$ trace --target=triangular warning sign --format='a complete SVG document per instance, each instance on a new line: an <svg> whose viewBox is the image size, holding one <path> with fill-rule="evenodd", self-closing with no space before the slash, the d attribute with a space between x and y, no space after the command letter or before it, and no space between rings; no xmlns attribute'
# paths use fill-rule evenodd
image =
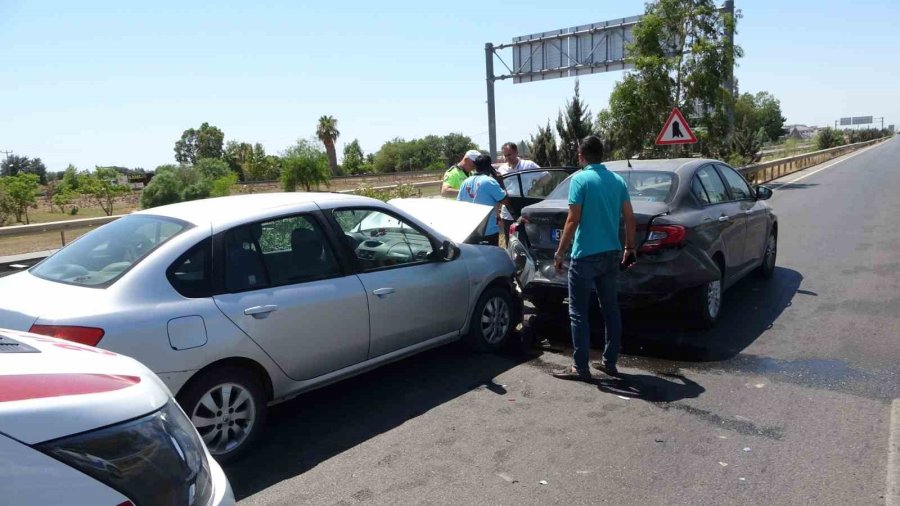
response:
<svg viewBox="0 0 900 506"><path fill-rule="evenodd" d="M697 142L697 138L693 133L679 109L676 106L671 112L656 140L657 145L692 144Z"/></svg>

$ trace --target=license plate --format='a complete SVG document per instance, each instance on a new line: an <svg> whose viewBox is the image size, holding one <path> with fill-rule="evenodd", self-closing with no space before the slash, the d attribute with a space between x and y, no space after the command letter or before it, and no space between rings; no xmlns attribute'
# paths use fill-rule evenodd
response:
<svg viewBox="0 0 900 506"><path fill-rule="evenodd" d="M553 241L558 242L560 241L563 230L561 229L552 229L551 233L551 237Z"/></svg>

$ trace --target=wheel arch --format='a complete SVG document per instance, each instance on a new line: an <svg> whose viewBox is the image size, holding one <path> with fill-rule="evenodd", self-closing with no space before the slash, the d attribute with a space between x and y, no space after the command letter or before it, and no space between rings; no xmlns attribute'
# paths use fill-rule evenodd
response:
<svg viewBox="0 0 900 506"><path fill-rule="evenodd" d="M222 359L207 365L193 374L178 391L176 398L184 392L200 378L214 370L229 367L233 367L246 370L253 374L262 383L266 398L266 402L271 401L274 397L274 390L272 380L265 368L260 364L254 360L243 357L229 357L231 358Z"/></svg>

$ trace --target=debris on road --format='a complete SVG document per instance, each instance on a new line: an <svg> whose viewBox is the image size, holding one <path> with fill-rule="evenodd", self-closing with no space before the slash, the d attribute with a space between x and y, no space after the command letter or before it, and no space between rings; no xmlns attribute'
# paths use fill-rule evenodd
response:
<svg viewBox="0 0 900 506"><path fill-rule="evenodd" d="M730 464L723 462L719 462L719 465L723 467L726 467Z"/></svg>
<svg viewBox="0 0 900 506"><path fill-rule="evenodd" d="M591 473L591 471L587 470L579 470L575 473L582 475L586 475Z"/></svg>
<svg viewBox="0 0 900 506"><path fill-rule="evenodd" d="M628 401L628 400L632 400L628 397L622 396L621 395L617 395L618 398Z"/></svg>
<svg viewBox="0 0 900 506"><path fill-rule="evenodd" d="M548 482L545 480L541 480L540 479L539 484L544 485L548 485Z"/></svg>
<svg viewBox="0 0 900 506"><path fill-rule="evenodd" d="M497 476L506 481L509 483L513 483L514 484L519 482L515 479L509 475L505 473L497 473Z"/></svg>
<svg viewBox="0 0 900 506"><path fill-rule="evenodd" d="M742 450L745 452L750 452L752 451L750 447L746 447Z"/></svg>

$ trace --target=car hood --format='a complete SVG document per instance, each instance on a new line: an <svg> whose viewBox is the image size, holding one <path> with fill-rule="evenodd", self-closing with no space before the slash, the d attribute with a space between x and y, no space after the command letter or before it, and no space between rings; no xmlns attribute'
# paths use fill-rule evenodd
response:
<svg viewBox="0 0 900 506"><path fill-rule="evenodd" d="M133 359L104 350L44 336L0 329L0 432L27 444L33 444L110 425L138 417L158 409L171 399L168 390L152 372Z"/></svg>
<svg viewBox="0 0 900 506"><path fill-rule="evenodd" d="M490 206L439 198L412 198L408 199L392 199L388 203L421 221L456 243L463 243L477 231L481 230L492 210Z"/></svg>

